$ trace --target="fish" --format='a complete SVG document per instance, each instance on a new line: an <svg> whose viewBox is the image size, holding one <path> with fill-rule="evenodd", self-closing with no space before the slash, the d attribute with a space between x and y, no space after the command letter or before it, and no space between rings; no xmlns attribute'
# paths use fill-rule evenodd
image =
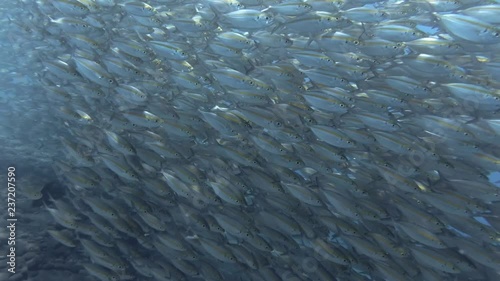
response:
<svg viewBox="0 0 500 281"><path fill-rule="evenodd" d="M495 44L500 42L499 35L500 29L496 26L483 21L480 19L469 16L458 14L447 14L443 15L436 15L436 16L449 34L458 39L465 40L471 42L477 42L483 44Z"/></svg>
<svg viewBox="0 0 500 281"><path fill-rule="evenodd" d="M132 1L122 4L123 8L126 12L134 15L146 17L147 16L153 16L156 12L156 11L152 6L147 3L139 1Z"/></svg>
<svg viewBox="0 0 500 281"><path fill-rule="evenodd" d="M274 21L273 17L265 11L261 11L252 9L240 9L222 15L221 19L222 19L221 23L226 24L233 28L243 28L247 30L258 30L271 25Z"/></svg>
<svg viewBox="0 0 500 281"><path fill-rule="evenodd" d="M85 58L81 58L75 57L74 59L76 66L76 70L83 76L93 82L101 86L108 87L115 85L115 81L113 77L108 71L95 61L89 60Z"/></svg>
<svg viewBox="0 0 500 281"><path fill-rule="evenodd" d="M73 248L77 246L77 243L76 245L75 240L71 232L67 230L63 231L49 230L47 232L56 240L65 246Z"/></svg>

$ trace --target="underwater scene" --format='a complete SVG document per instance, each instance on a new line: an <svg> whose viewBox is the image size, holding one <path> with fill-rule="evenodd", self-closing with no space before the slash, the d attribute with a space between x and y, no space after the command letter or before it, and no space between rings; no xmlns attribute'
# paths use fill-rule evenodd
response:
<svg viewBox="0 0 500 281"><path fill-rule="evenodd" d="M500 0L153 0L0 0L0 281L472 281L500 281Z"/></svg>

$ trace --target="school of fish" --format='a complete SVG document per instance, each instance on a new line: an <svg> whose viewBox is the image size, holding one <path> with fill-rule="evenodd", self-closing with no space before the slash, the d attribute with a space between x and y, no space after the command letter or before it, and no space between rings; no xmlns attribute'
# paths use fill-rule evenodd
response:
<svg viewBox="0 0 500 281"><path fill-rule="evenodd" d="M49 161L66 190L64 197L45 198L45 208L54 219L46 234L65 246L83 252L81 266L97 280L217 281L222 280L247 281L412 280L500 280L500 190L488 176L500 170L500 2L496 0L303 0L214 0L194 1L168 0L142 1L97 0L18 0L10 2L8 28L15 56L39 89L34 100L52 115L51 126L57 129L58 156ZM33 200L43 197L37 186L25 189L25 196Z"/></svg>

